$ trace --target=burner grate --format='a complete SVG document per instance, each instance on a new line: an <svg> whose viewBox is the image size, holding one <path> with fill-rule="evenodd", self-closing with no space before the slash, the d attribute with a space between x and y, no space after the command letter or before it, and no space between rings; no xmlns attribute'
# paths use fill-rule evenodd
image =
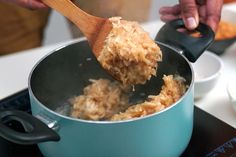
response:
<svg viewBox="0 0 236 157"><path fill-rule="evenodd" d="M31 113L30 106L29 94L27 89L25 89L21 91L0 101L0 109L14 109L24 111L30 113Z"/></svg>

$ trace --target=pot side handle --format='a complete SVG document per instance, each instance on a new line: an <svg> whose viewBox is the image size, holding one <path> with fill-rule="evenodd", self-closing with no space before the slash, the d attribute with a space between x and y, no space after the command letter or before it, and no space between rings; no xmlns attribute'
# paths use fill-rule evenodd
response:
<svg viewBox="0 0 236 157"><path fill-rule="evenodd" d="M1 110L0 113L0 136L1 136L5 139L14 143L27 145L32 144L36 144L41 142L50 141L59 141L60 137L56 132L51 129L45 124L38 119L33 116L22 111L14 110ZM8 123L12 121L14 121L20 123L23 127L25 132L21 132L7 126L7 122Z"/></svg>
<svg viewBox="0 0 236 157"><path fill-rule="evenodd" d="M201 55L210 45L214 40L215 34L212 29L208 26L202 23L199 23L199 26L195 30L201 33L201 37L193 37L185 33L177 31L177 29L181 28L185 28L184 23L182 19L178 19L168 22L160 29L155 38L155 40L160 42L178 49L183 51L183 54L189 61L194 62L198 59Z"/></svg>

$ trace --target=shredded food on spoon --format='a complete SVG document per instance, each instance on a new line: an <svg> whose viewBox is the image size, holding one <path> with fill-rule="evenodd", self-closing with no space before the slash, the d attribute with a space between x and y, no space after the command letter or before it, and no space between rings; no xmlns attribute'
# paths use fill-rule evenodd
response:
<svg viewBox="0 0 236 157"><path fill-rule="evenodd" d="M153 76L156 76L156 72L158 67L157 61L158 62L162 60L162 54L160 49L156 43L150 38L148 33L143 30L143 29L137 22L121 20L121 17L113 17L109 19L113 26L105 41L104 46L99 56L98 55L98 60L103 67L108 70L111 75L116 79L127 85L143 84Z"/></svg>

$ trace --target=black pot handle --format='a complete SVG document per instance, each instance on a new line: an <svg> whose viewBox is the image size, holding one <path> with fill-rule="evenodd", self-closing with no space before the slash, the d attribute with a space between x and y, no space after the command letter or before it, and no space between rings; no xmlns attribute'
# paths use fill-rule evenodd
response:
<svg viewBox="0 0 236 157"><path fill-rule="evenodd" d="M56 132L51 129L45 124L38 119L31 115L22 111L14 110L1 110L0 113L0 136L1 136L7 140L10 141L14 143L27 145L30 144L36 144L41 142L52 141L59 141L60 137ZM11 121L15 121L20 123L23 127L25 131L26 132L20 132L15 130L7 125L6 124Z"/></svg>
<svg viewBox="0 0 236 157"><path fill-rule="evenodd" d="M194 62L198 59L203 52L207 49L214 40L215 35L212 29L208 26L202 23L200 23L196 30L201 33L201 37L196 38L189 35L185 33L177 31L177 29L181 28L185 28L183 20L179 19L178 19L166 23L159 31L155 38L156 41L160 42L165 44L183 51L183 54L189 61Z"/></svg>

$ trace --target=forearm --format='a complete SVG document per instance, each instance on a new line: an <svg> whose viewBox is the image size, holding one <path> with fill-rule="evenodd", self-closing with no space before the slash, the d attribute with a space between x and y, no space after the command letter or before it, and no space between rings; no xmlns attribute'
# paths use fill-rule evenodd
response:
<svg viewBox="0 0 236 157"><path fill-rule="evenodd" d="M31 9L40 9L47 8L47 6L40 0L0 0L0 1L8 3L10 3L23 7Z"/></svg>

